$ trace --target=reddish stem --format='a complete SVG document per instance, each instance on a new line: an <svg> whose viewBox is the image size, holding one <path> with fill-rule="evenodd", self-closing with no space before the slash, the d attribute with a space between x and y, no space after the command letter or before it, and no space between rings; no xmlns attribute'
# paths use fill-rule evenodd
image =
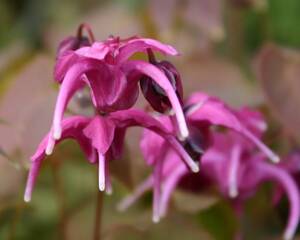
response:
<svg viewBox="0 0 300 240"><path fill-rule="evenodd" d="M78 27L77 36L78 38L82 38L83 36L83 30L87 30L86 31L88 34L89 38L92 43L95 42L95 38L91 28L87 23L83 23Z"/></svg>
<svg viewBox="0 0 300 240"><path fill-rule="evenodd" d="M94 240L101 240L101 227L102 223L101 218L102 214L103 198L103 192L102 192L97 189L96 209L95 223L94 228Z"/></svg>

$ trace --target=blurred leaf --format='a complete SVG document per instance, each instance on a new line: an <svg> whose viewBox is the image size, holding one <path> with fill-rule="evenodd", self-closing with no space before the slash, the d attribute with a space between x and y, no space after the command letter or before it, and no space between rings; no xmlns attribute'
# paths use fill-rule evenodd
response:
<svg viewBox="0 0 300 240"><path fill-rule="evenodd" d="M286 1L278 0L269 0L268 3L269 7L268 16L269 25L271 38L277 42L277 43L295 47L300 47L300 31L297 23L300 23L300 13L299 15L300 7L300 0L284 0Z"/></svg>
<svg viewBox="0 0 300 240"><path fill-rule="evenodd" d="M130 156L129 151L127 146L125 146L124 149L121 159L117 159L113 161L111 161L110 165L110 169L112 176L116 177L116 179L117 179L127 187L131 189L133 186L133 181L132 176Z"/></svg>
<svg viewBox="0 0 300 240"><path fill-rule="evenodd" d="M199 219L204 228L208 230L207 231L211 233L215 240L226 240L233 239L234 233L235 235L236 221L231 207L227 202L221 201L215 205L208 209L199 213Z"/></svg>
<svg viewBox="0 0 300 240"><path fill-rule="evenodd" d="M300 97L299 92L300 86L300 82L299 78L300 74L300 52L295 50L281 48L278 46L272 44L268 44L263 47L256 60L256 73L258 78L261 82L262 87L268 103L274 115L283 125L288 134L299 139L300 113L299 109L300 103Z"/></svg>
<svg viewBox="0 0 300 240"><path fill-rule="evenodd" d="M174 202L176 207L181 211L188 213L195 213L210 207L217 203L220 199L215 196L203 193L201 194L197 194L180 191L176 191L174 194Z"/></svg>

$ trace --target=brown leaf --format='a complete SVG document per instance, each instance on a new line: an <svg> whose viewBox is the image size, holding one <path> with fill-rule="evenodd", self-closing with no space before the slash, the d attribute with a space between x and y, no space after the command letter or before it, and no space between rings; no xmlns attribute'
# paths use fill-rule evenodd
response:
<svg viewBox="0 0 300 240"><path fill-rule="evenodd" d="M8 124L0 124L0 144L4 151L9 155L17 150L21 150L23 159L28 159L33 152L43 136L49 129L54 107L56 93L52 88L52 71L53 63L46 55L38 55L17 75L1 99L0 106L0 118Z"/></svg>
<svg viewBox="0 0 300 240"><path fill-rule="evenodd" d="M299 93L300 85L300 52L295 50L282 48L273 44L268 44L263 47L256 60L256 69L257 78L260 80L264 94L268 104L270 107L275 118L282 124L289 135L299 139L300 113L299 109L300 105L300 97Z"/></svg>

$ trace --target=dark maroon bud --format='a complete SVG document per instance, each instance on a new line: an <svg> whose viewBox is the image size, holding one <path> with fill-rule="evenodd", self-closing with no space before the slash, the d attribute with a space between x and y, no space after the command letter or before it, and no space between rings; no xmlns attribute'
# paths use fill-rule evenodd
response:
<svg viewBox="0 0 300 240"><path fill-rule="evenodd" d="M70 36L66 38L59 44L57 51L57 57L61 56L68 51L73 51L78 49L84 46L90 46L91 44L88 38L84 37L78 38L79 37Z"/></svg>
<svg viewBox="0 0 300 240"><path fill-rule="evenodd" d="M165 113L171 109L171 104L164 90L153 80L147 76L143 76L140 81L141 90L143 94L153 109L161 113ZM177 70L173 64L167 61L163 61L159 62L156 61L152 52L148 50L149 57L149 61L163 72L172 85L175 92L179 100L182 102L183 94L183 90L180 76Z"/></svg>
<svg viewBox="0 0 300 240"><path fill-rule="evenodd" d="M89 46L95 41L93 33L91 29L88 24L83 23L78 27L77 34L76 36L70 36L66 38L59 44L57 52L57 57L61 56L68 51L73 51L85 46ZM83 32L85 29L88 34L88 37L84 36L83 37Z"/></svg>
<svg viewBox="0 0 300 240"><path fill-rule="evenodd" d="M194 161L200 161L201 158L208 146L210 141L209 140L208 133L207 135L206 131L202 131L197 127L189 126L189 130L190 134L188 138L182 142L182 144L186 151ZM202 129L205 130L207 129Z"/></svg>

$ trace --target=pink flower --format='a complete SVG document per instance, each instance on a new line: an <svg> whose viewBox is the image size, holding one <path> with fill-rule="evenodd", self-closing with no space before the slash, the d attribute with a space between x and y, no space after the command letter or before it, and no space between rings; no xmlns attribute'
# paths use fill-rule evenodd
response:
<svg viewBox="0 0 300 240"><path fill-rule="evenodd" d="M97 115L93 117L85 117L77 116L68 118L62 121L62 137L58 140L54 140L52 137L52 131L43 139L36 152L31 158L32 164L28 178L24 197L25 201L30 201L34 185L42 162L46 155L51 154L55 145L59 142L65 139L72 138L76 140L85 154L90 163L94 164L98 164L99 172L99 187L100 191L104 191L106 186L109 193L111 191L111 187L109 179L109 174L107 170L108 161L114 159L119 158L122 153L123 144L126 128L133 126L140 126L148 129L156 133L168 142L181 157L185 160L187 165L195 171L199 170L197 166L168 129L167 129L157 120L141 110L130 109L128 110L122 110L110 113L107 115Z"/></svg>
<svg viewBox="0 0 300 240"><path fill-rule="evenodd" d="M265 129L262 130L263 122L259 115L246 109L240 112L236 112L220 100L202 93L195 93L185 102L184 109L186 118L190 134L188 138L181 143L185 149L193 158L195 162L199 162L202 155L207 156L211 151L212 137L215 141L213 131L210 127L224 127L228 129L239 138L241 142L253 149L253 146L261 150L262 153L276 163L280 158L261 142L257 136L260 136ZM164 211L159 209L164 205L158 203L165 198L161 195L160 187L165 175L170 171L165 169L172 169L172 176L169 181L174 182L177 175L185 174L188 172L186 168L183 164L179 164L180 158L174 151L168 152L168 143L163 139L154 133L145 130L141 143L141 146L145 160L150 165L154 167L154 174L150 178L154 188L153 215L153 220L157 222ZM175 132L176 128L173 123L173 117L161 116L159 119L170 131ZM134 200L139 193L135 193L133 197L130 197L121 204L121 209L127 208ZM230 146L230 141L225 140L225 145L221 145L226 151ZM249 129L256 129L254 135ZM230 175L234 175L236 171L233 166L233 173ZM204 163L203 161L200 168L203 168ZM216 153L215 158L220 157ZM140 192L139 188L136 192ZM150 181L148 180L148 187ZM203 174L203 170L200 172Z"/></svg>
<svg viewBox="0 0 300 240"><path fill-rule="evenodd" d="M152 50L167 55L178 55L177 51L173 47L161 43L152 39L133 37L126 39L121 39L118 37L109 37L106 41L92 42L90 46L84 46L77 49L72 45L67 47L58 56L55 71L55 78L57 82L61 83L54 114L53 123L53 138L57 140L61 137L61 123L64 111L70 99L76 91L86 85L90 88L92 100L98 112L102 113L106 113L131 108L136 101L138 96L138 83L143 76L147 76L157 83L157 84L165 93L175 113L177 120L180 134L184 138L188 136L188 132L180 102L172 85L165 73L160 67L142 60L131 60L130 57L136 53ZM81 45L77 43L77 46Z"/></svg>

